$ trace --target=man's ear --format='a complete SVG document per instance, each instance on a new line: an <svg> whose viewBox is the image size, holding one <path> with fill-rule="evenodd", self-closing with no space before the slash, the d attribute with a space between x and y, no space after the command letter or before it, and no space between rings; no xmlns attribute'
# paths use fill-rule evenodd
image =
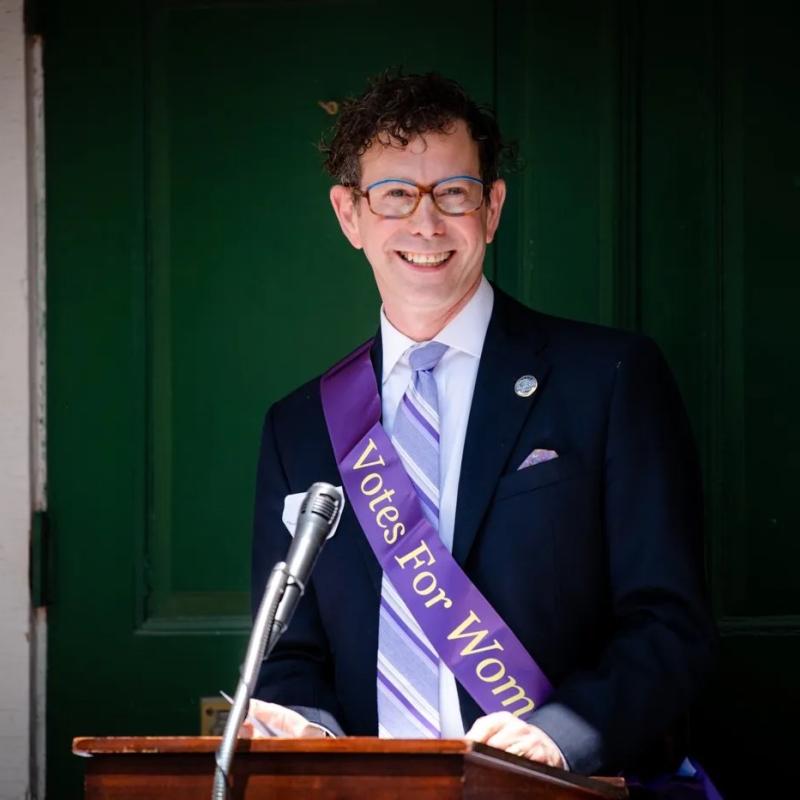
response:
<svg viewBox="0 0 800 800"><path fill-rule="evenodd" d="M506 182L502 179L498 179L492 184L487 202L486 243L488 244L492 242L499 224L501 214L506 195Z"/></svg>
<svg viewBox="0 0 800 800"><path fill-rule="evenodd" d="M361 249L362 245L358 224L358 212L355 199L351 188L341 185L335 185L330 190L330 198L333 209L343 232L354 248Z"/></svg>

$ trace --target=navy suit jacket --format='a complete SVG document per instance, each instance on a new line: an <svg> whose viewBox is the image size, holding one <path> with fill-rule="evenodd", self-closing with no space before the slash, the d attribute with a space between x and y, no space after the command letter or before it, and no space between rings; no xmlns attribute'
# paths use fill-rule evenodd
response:
<svg viewBox="0 0 800 800"><path fill-rule="evenodd" d="M554 738L574 771L588 773L636 767L667 729L687 710L711 665L713 631L702 587L700 483L691 433L676 386L656 345L642 336L535 313L495 288L495 302L478 371L461 468L453 547L454 557L540 665L556 689L549 701L526 717ZM349 735L377 735L376 662L381 571L348 503L336 534L327 542L294 619L261 673L256 696L282 704L320 708L331 713ZM341 484L322 414L317 378L272 406L265 419L257 483L253 554L253 603L257 607L271 566L284 558L291 540L281 520L284 498L319 481ZM556 450L559 458L517 471L519 464L535 447ZM462 716L467 729L482 711L459 685ZM538 390L528 399L515 395L515 380L528 373L538 378ZM381 348L377 340L372 359L379 377Z"/></svg>

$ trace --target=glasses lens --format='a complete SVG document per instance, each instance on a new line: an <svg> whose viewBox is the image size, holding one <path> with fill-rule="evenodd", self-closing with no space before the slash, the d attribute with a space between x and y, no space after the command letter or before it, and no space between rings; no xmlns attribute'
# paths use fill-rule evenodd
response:
<svg viewBox="0 0 800 800"><path fill-rule="evenodd" d="M402 217L410 214L416 205L419 193L418 189L412 185L402 182L386 181L369 189L369 203L373 212L386 217Z"/></svg>
<svg viewBox="0 0 800 800"><path fill-rule="evenodd" d="M482 204L483 196L483 183L458 178L440 182L433 189L433 195L437 206L444 212L450 214L464 214L476 210Z"/></svg>

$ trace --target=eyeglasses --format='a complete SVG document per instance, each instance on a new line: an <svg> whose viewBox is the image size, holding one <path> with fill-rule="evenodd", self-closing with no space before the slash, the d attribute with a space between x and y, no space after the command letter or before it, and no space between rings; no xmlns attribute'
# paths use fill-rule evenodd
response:
<svg viewBox="0 0 800 800"><path fill-rule="evenodd" d="M428 186L423 186L404 179L383 179L370 184L364 190L353 188L354 194L366 198L371 212L381 217L397 219L409 217L415 212L421 201L423 195L430 194L435 206L442 214L450 216L459 216L470 213L480 208L483 203L485 191L484 182L472 176L461 175L446 178Z"/></svg>

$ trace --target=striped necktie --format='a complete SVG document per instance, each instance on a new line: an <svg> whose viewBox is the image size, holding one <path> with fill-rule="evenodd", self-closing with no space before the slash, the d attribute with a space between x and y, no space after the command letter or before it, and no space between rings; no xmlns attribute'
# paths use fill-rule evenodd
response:
<svg viewBox="0 0 800 800"><path fill-rule="evenodd" d="M439 656L385 574L382 583L380 609L377 684L379 735L383 738L440 738L439 705ZM434 528L438 530L439 508L439 419L436 383L432 372L448 348L439 342L431 342L414 348L408 354L413 376L399 406L395 419L392 441L417 492L425 515Z"/></svg>

